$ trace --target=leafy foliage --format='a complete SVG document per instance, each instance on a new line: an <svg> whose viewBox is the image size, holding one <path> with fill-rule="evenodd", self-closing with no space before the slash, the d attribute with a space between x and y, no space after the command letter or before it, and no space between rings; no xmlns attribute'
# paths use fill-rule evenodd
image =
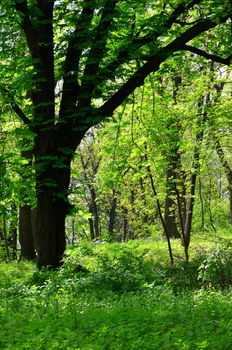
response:
<svg viewBox="0 0 232 350"><path fill-rule="evenodd" d="M145 242L137 243L132 242L119 245L105 243L100 245L82 244L67 251L66 261L63 267L56 271L46 270L36 271L34 264L24 263L0 264L0 343L2 349L28 349L33 347L37 349L113 349L143 349L151 350L157 348L164 349L230 349L232 343L230 331L232 295L231 290L217 291L208 286L206 290L195 284L199 266L204 256L191 262L189 266L180 263L174 268L159 260L161 251L157 249L159 242ZM86 271L77 271L76 267L81 263L86 267ZM14 335L11 334L14 327Z"/></svg>

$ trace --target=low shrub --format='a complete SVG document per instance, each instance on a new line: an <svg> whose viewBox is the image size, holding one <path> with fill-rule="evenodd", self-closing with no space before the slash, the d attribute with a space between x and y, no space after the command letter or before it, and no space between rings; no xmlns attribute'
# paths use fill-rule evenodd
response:
<svg viewBox="0 0 232 350"><path fill-rule="evenodd" d="M205 258L199 268L198 278L201 283L204 287L211 287L224 289L232 285L232 244L219 246L211 251L209 255Z"/></svg>

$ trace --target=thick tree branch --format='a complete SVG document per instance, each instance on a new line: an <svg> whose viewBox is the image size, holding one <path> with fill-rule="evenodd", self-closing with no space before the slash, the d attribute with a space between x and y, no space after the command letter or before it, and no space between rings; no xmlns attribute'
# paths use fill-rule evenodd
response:
<svg viewBox="0 0 232 350"><path fill-rule="evenodd" d="M192 39L196 37L200 34L216 26L218 24L209 19L206 19L196 24L187 30L172 42L165 47L160 49L155 55L149 57L148 61L131 76L125 84L106 102L99 109L100 114L103 120L107 116L111 115L118 106L134 91L136 87L143 85L145 79L149 74L158 70L161 63L165 61L171 54L177 51L182 50L185 44ZM226 17L223 19L226 20Z"/></svg>
<svg viewBox="0 0 232 350"><path fill-rule="evenodd" d="M53 119L55 111L55 106L54 102L55 98L54 89L55 82L54 75L54 63L53 40L53 10L54 0L37 0L33 6L36 8L29 7L27 0L17 0L15 3L15 7L21 18L21 26L27 41L30 52L33 59L33 63L36 74L33 75L34 89L30 92L35 109L35 118L41 118L45 121Z"/></svg>
<svg viewBox="0 0 232 350"><path fill-rule="evenodd" d="M39 50L39 45L38 41L37 34L33 25L30 18L29 11L26 0L20 0L22 1L17 1L15 4L15 8L20 15L21 19L21 26L25 34L27 41L29 49L31 53L32 58L37 59L39 59L40 55Z"/></svg>
<svg viewBox="0 0 232 350"><path fill-rule="evenodd" d="M104 55L105 50L107 41L108 33L109 33L111 24L114 17L116 6L120 0L105 0L105 4L103 10L99 24L96 30L96 35L94 36L92 46L89 53L85 68L81 86L80 96L80 100L78 105L81 109L81 107L90 103L92 95L93 90L96 85L96 78L100 63Z"/></svg>
<svg viewBox="0 0 232 350"><path fill-rule="evenodd" d="M97 84L101 84L105 79L110 79L114 75L117 68L122 64L127 63L134 57L137 50L144 45L154 42L161 36L165 35L171 27L177 20L180 15L184 14L191 8L195 5L201 2L201 0L194 0L186 4L186 2L183 2L176 7L170 15L163 23L161 27L155 28L147 35L143 37L135 37L126 47L121 49L121 51L117 54L116 58L105 67L100 70L98 76ZM151 28L153 25L153 21L156 19L157 15L150 18Z"/></svg>
<svg viewBox="0 0 232 350"><path fill-rule="evenodd" d="M9 92L6 88L2 87L0 87L0 91L3 95L7 97L7 101L12 109L26 125L30 125L31 123L30 119L28 118L22 110L17 104L14 99L14 98Z"/></svg>
<svg viewBox="0 0 232 350"><path fill-rule="evenodd" d="M81 55L83 51L83 43L87 35L89 35L89 29L94 13L95 8L92 0L85 0L82 11L78 19L77 26L69 41L65 59L64 68L64 77L62 98L60 106L60 118L66 118L67 115L72 116L75 110L76 101L79 93L78 74L78 69Z"/></svg>
<svg viewBox="0 0 232 350"><path fill-rule="evenodd" d="M188 45L184 45L183 48L183 50L189 51L205 58L222 64L229 65L230 65L232 58L232 54L230 55L226 58L221 57L217 55L208 53L198 48Z"/></svg>
<svg viewBox="0 0 232 350"><path fill-rule="evenodd" d="M11 107L14 111L20 118L24 123L24 124L29 125L31 124L31 122L24 113L18 105L14 102L12 102Z"/></svg>

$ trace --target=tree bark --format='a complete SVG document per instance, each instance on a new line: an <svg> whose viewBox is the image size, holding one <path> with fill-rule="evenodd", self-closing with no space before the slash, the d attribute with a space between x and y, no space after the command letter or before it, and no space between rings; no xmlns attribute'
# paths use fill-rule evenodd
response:
<svg viewBox="0 0 232 350"><path fill-rule="evenodd" d="M31 206L28 205L24 205L20 207L19 212L19 241L21 249L20 254L19 260L25 259L28 260L34 260L36 259L36 255L34 246L34 242L32 226L32 219Z"/></svg>
<svg viewBox="0 0 232 350"><path fill-rule="evenodd" d="M19 224L18 228L19 232L20 254L19 260L23 259L30 260L35 260L36 258L32 225L32 209L30 205L24 204L19 209ZM27 160L29 163L24 165L25 171L32 167L32 152L29 148L29 150L23 150L20 155ZM22 192L22 199L24 203L28 200L29 195ZM29 177L26 173L22 172L22 179L26 181Z"/></svg>
<svg viewBox="0 0 232 350"><path fill-rule="evenodd" d="M122 241L125 242L127 241L128 231L128 210L127 208L123 208L123 232Z"/></svg>
<svg viewBox="0 0 232 350"><path fill-rule="evenodd" d="M90 236L93 241L95 239L94 226L92 217L88 219L89 222ZM91 212L91 209L89 209L89 212Z"/></svg>
<svg viewBox="0 0 232 350"><path fill-rule="evenodd" d="M17 259L17 230L18 220L17 216L18 212L17 207L15 204L12 204L11 209L11 215L9 227L9 236L8 240L10 248L11 248L11 253L12 259Z"/></svg>
<svg viewBox="0 0 232 350"><path fill-rule="evenodd" d="M63 148L57 144L56 138L48 133L48 135L42 135L36 139L35 150L36 191L37 202L33 215L33 227L35 247L37 254L37 264L39 269L45 266L54 268L59 267L62 263L63 254L66 248L65 231L65 219L70 207L68 200L68 193L70 178L70 171L72 155L72 150L70 147L69 152L63 151Z"/></svg>
<svg viewBox="0 0 232 350"><path fill-rule="evenodd" d="M229 200L229 207L230 205L229 214L229 219L231 226L232 224L232 169L230 165L225 156L225 154L220 142L219 138L216 135L215 138L215 144L216 150L222 166L224 169L227 179L228 184Z"/></svg>
<svg viewBox="0 0 232 350"><path fill-rule="evenodd" d="M175 214L175 208L176 204L174 200L168 195L167 195L165 199L165 206L164 219L166 228L168 233L171 238L180 238L180 234L177 226Z"/></svg>
<svg viewBox="0 0 232 350"><path fill-rule="evenodd" d="M111 237L115 236L114 235L115 218L117 203L116 191L114 189L113 191L113 198L111 200L111 204L109 213L109 217L108 232Z"/></svg>
<svg viewBox="0 0 232 350"><path fill-rule="evenodd" d="M59 267L62 263L62 258L66 247L65 238L65 231L66 203L62 200L53 200L52 190L40 193L37 199L37 205L35 215L35 245L38 256L37 257L37 264L40 269L45 266L54 268Z"/></svg>
<svg viewBox="0 0 232 350"><path fill-rule="evenodd" d="M98 238L100 237L99 223L99 219L98 206L96 200L96 194L95 190L92 185L90 188L91 198L91 213L93 214L93 218L94 218L93 222L95 237Z"/></svg>
<svg viewBox="0 0 232 350"><path fill-rule="evenodd" d="M165 207L164 220L166 228L168 233L171 238L180 238L180 234L177 223L176 212L178 208L180 221L182 221L183 215L182 208L179 208L178 201L182 195L180 196L176 181L181 179L179 174L180 170L180 159L178 149L174 149L170 158L167 170L166 179L166 188Z"/></svg>

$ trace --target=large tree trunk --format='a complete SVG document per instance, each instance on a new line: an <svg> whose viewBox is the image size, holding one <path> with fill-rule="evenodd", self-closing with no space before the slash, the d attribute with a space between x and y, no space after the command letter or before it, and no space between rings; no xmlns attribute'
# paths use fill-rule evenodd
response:
<svg viewBox="0 0 232 350"><path fill-rule="evenodd" d="M32 228L31 206L27 205L24 205L20 207L19 212L19 241L21 248L19 260L24 259L31 260L35 260L36 256L34 245L33 231Z"/></svg>
<svg viewBox="0 0 232 350"><path fill-rule="evenodd" d="M37 252L37 264L39 268L51 266L53 268L59 267L62 263L63 254L66 248L65 231L65 219L69 210L68 193L70 178L70 170L72 155L71 147L68 151L63 151L62 147L57 146L56 140L48 133L45 137L43 134L43 139L38 137L36 141L35 150L36 189L37 202L33 220L33 228L36 252Z"/></svg>
<svg viewBox="0 0 232 350"><path fill-rule="evenodd" d="M165 199L165 206L164 219L167 231L169 235L169 237L174 238L180 238L180 234L178 230L175 214L175 210L176 204L174 200L168 195L167 195Z"/></svg>
<svg viewBox="0 0 232 350"><path fill-rule="evenodd" d="M37 205L35 213L35 220L34 224L35 234L35 245L38 256L37 257L37 264L39 268L46 266L49 266L53 268L58 267L62 264L62 260L66 245L65 240L65 226L66 208L66 204L63 199L54 200L52 190L48 190L40 193L37 198Z"/></svg>

